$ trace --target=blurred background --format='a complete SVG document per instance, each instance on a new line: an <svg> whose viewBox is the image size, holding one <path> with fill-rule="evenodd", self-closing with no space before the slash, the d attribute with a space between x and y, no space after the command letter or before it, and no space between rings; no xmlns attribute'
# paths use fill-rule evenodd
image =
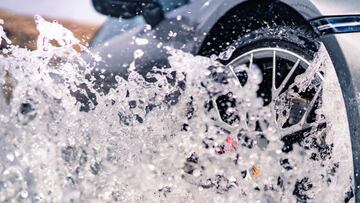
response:
<svg viewBox="0 0 360 203"><path fill-rule="evenodd" d="M47 20L56 20L64 26L72 31L78 39L80 39L85 46L106 18L106 17L97 13L94 9L90 0L0 0L0 19L3 19L5 22L3 26L5 31L14 44L31 49L36 49L36 39L38 35L33 17L35 14L39 14Z"/></svg>

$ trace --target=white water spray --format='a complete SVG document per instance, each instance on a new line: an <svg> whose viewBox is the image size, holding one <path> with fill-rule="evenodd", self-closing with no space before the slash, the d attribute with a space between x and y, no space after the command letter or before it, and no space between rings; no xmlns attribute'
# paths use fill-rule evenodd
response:
<svg viewBox="0 0 360 203"><path fill-rule="evenodd" d="M130 68L128 80L116 76L117 86L105 95L93 88L94 77L85 78L93 69L73 47L78 46L87 52L67 29L55 22L48 22L39 16L35 17L39 32L38 49L34 51L11 46L5 49L0 57L0 79L3 85L0 102L0 202L9 202L196 202L294 202L302 200L312 202L340 202L346 197L351 185L351 157L343 149L350 146L348 139L340 138L331 132L313 131L289 153L282 153L283 144L274 125L270 107L263 105L263 100L257 96L256 91L262 78L258 71L245 69L250 79L242 88L231 71L212 59L188 54L168 47L170 69L157 69L158 74L151 74L158 82L148 83L134 68ZM237 104L228 110L235 122L233 126L222 121L215 100L220 96L231 94ZM82 95L90 100L96 97L96 105L91 103L89 112L79 112L81 105L74 97L74 93ZM334 146L330 151L320 151L306 141L327 142L323 147ZM316 71L327 68L327 64L314 61ZM176 92L180 93L179 97L169 100L177 104L170 106L168 97ZM224 59L231 58L232 49L219 57ZM303 81L303 76L297 80L303 87L311 85ZM312 160L313 156L325 156L324 160ZM6 35L2 34L0 25L0 36L7 41ZM143 51L139 50L135 57L141 57ZM330 71L325 71L334 79L335 75ZM261 135L257 129L258 122L262 130ZM328 111L320 109L319 115ZM81 88L84 83L88 89ZM246 124L246 116L250 119ZM345 136L347 132L340 132Z"/></svg>

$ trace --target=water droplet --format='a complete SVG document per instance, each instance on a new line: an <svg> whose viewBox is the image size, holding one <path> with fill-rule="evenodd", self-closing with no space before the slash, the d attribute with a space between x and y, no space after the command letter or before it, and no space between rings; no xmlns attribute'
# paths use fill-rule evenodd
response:
<svg viewBox="0 0 360 203"><path fill-rule="evenodd" d="M14 154L12 153L8 153L6 156L7 159L11 162L13 162L15 158Z"/></svg>
<svg viewBox="0 0 360 203"><path fill-rule="evenodd" d="M156 170L155 169L155 166L150 164L149 166L148 164L149 169L152 171Z"/></svg>
<svg viewBox="0 0 360 203"><path fill-rule="evenodd" d="M147 39L143 38L136 38L135 41L136 44L139 45L145 45L149 43L149 41Z"/></svg>
<svg viewBox="0 0 360 203"><path fill-rule="evenodd" d="M218 57L220 60L229 60L233 54L236 49L234 46L230 46L226 51L220 53Z"/></svg>
<svg viewBox="0 0 360 203"><path fill-rule="evenodd" d="M21 190L20 196L24 199L28 198L28 192L24 190L22 192Z"/></svg>
<svg viewBox="0 0 360 203"><path fill-rule="evenodd" d="M168 36L171 37L176 37L177 35L177 33L172 31L169 31Z"/></svg>
<svg viewBox="0 0 360 203"><path fill-rule="evenodd" d="M144 53L141 49L137 49L136 51L135 49L134 56L135 59L141 58L144 54Z"/></svg>

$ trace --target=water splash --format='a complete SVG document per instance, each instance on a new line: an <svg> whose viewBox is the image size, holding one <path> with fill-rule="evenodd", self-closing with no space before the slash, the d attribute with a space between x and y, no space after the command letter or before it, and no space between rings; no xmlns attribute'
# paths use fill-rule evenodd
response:
<svg viewBox="0 0 360 203"><path fill-rule="evenodd" d="M157 69L146 76L156 78L156 82L150 83L135 70L136 60L130 66L128 80L116 76L117 85L105 95L94 88L93 65L84 60L73 46L80 46L83 51L90 53L68 30L56 22L48 22L37 15L35 19L39 32L38 49L34 51L11 46L5 49L0 57L0 77L4 86L0 100L0 201L61 202L89 202L94 201L119 202L296 202L342 201L351 189L351 156L342 150L350 145L345 132L338 132L345 137L337 136L329 130L340 129L328 121L329 128L320 131L315 128L307 134L306 139L293 146L292 153L282 153L284 144L272 121L272 111L256 93L263 78L258 69L242 67L250 79L243 87L229 69L213 59L192 55L167 47L171 67ZM320 55L308 70L314 74L305 74L297 78L296 84L305 89L312 85L313 76L321 70L336 82L336 76L331 70L327 71L328 63L317 62L324 57ZM217 104L224 94L234 103L225 102L227 118L221 118ZM83 95L92 104L88 113L80 111L82 104L76 99L76 95ZM230 58L234 49L218 56L222 60ZM325 107L318 110L319 118L328 112ZM143 50L138 50L134 58L141 57ZM326 84L327 89L333 89L337 84ZM313 156L325 159L314 160ZM99 57L92 55L99 62Z"/></svg>
<svg viewBox="0 0 360 203"><path fill-rule="evenodd" d="M7 37L5 32L2 26L4 23L3 19L0 19L0 46L1 44L3 39L5 40L7 44L11 44L11 40Z"/></svg>

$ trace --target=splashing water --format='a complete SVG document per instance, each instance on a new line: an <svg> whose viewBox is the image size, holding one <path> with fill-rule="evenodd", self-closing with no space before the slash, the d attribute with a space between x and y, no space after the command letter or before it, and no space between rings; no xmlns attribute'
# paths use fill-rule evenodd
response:
<svg viewBox="0 0 360 203"><path fill-rule="evenodd" d="M1 44L3 39L9 44L11 44L11 40L7 38L9 37L6 36L6 34L2 26L4 23L4 22L1 18L0 21L0 44Z"/></svg>
<svg viewBox="0 0 360 203"><path fill-rule="evenodd" d="M116 76L117 86L106 95L93 88L95 79L91 75L93 68L73 47L78 46L84 51L90 53L68 30L56 22L49 22L36 15L35 20L40 33L35 52L12 45L3 50L0 56L0 78L3 86L0 97L0 202L99 202L288 202L339 202L350 196L352 189L352 156L344 149L351 148L346 133L340 130L347 128L327 120L327 128L319 130L315 128L289 153L282 153L283 143L272 121L272 110L256 95L262 76L256 68L249 69L243 67L250 79L242 88L229 69L213 59L192 55L167 47L171 67L164 69L159 68L147 76L156 78L156 82L149 83L135 69L136 60L130 66L128 80ZM330 81L336 81L336 76L325 60L326 52L322 48L307 72L297 77L295 84L305 89L312 85L313 76L321 70ZM222 121L216 105L217 97L225 95L235 99L235 104L226 110L233 125L228 125ZM78 93L93 101L96 97L96 103L89 112L79 111L81 104L75 98ZM333 107L325 101L323 107L317 110L318 117L322 118ZM334 93L334 84L324 83L324 97ZM230 57L234 49L219 56L222 60ZM0 38L7 39L0 25ZM342 105L342 99L335 101L335 105ZM319 161L310 158L314 157L323 156ZM101 59L92 54L97 62ZM143 52L139 50L136 59ZM258 124L262 130L259 134Z"/></svg>

